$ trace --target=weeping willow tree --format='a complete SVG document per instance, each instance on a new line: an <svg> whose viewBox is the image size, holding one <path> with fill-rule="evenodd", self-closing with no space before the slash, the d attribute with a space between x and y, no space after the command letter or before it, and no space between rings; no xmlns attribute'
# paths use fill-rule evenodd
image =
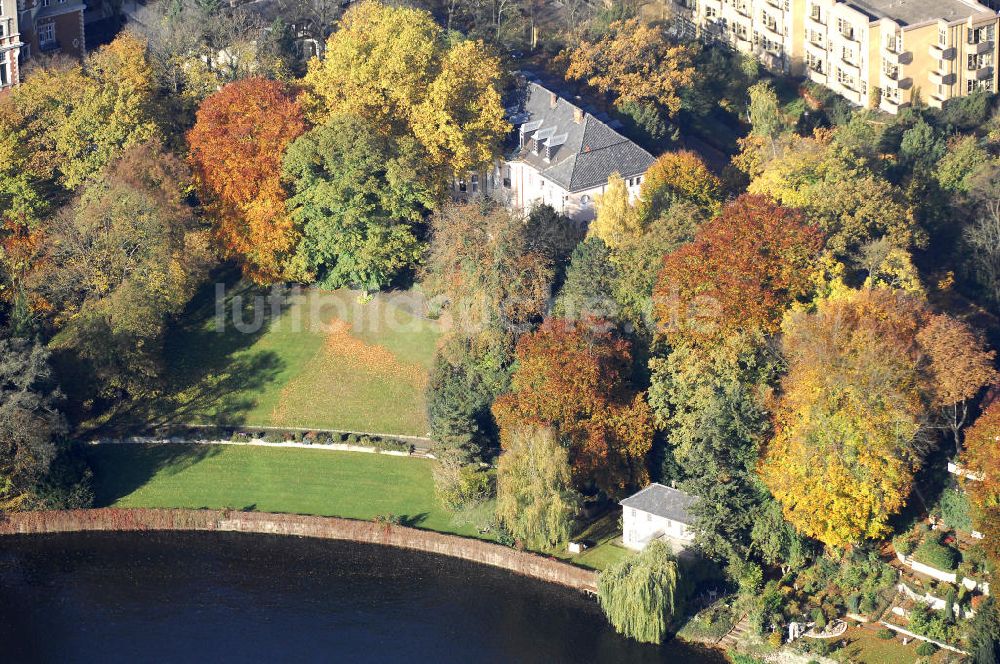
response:
<svg viewBox="0 0 1000 664"><path fill-rule="evenodd" d="M509 432L503 439L504 451L498 463L497 474L497 516L517 539L529 548L538 549L559 545L569 538L571 525L578 508L579 497L572 487L572 479L567 450L558 442L553 431L548 428L522 427Z"/></svg>
<svg viewBox="0 0 1000 664"><path fill-rule="evenodd" d="M599 576L598 589L599 602L610 623L620 633L637 641L660 644L677 609L678 599L678 572L677 563L668 544L660 540L653 540L642 553L625 559L603 571Z"/></svg>

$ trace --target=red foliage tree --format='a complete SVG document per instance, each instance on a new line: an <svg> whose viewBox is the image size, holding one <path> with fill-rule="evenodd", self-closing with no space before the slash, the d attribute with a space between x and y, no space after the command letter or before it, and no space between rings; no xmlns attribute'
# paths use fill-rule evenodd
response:
<svg viewBox="0 0 1000 664"><path fill-rule="evenodd" d="M593 319L578 321L548 319L537 332L522 337L516 348L517 364L510 391L495 401L494 413L503 432L527 423L554 428L570 452L576 483L582 485L592 481L609 495L619 495L629 487L644 484L648 479L644 459L651 446L653 430L652 416L643 394L633 387L628 377L632 352L628 342L615 336L603 321Z"/></svg>
<svg viewBox="0 0 1000 664"><path fill-rule="evenodd" d="M257 77L231 83L204 100L198 111L196 124L188 135L190 158L200 195L214 223L214 233L225 255L242 261L246 275L258 283L268 283L284 277L286 256L296 245L297 233L285 207L285 194L280 181L282 158L286 146L307 129L300 105L285 84Z"/></svg>
<svg viewBox="0 0 1000 664"><path fill-rule="evenodd" d="M811 288L813 268L822 245L822 235L815 226L807 224L799 212L785 208L762 196L743 195L725 207L719 216L701 227L692 242L667 255L654 292L658 324L670 342L714 346L739 334L770 334L778 330L783 313L793 301L806 295Z"/></svg>

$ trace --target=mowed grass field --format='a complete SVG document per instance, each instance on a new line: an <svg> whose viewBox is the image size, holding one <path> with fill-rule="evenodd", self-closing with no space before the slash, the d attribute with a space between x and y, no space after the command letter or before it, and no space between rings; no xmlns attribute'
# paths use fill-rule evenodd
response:
<svg viewBox="0 0 1000 664"><path fill-rule="evenodd" d="M166 424L210 424L337 429L351 431L424 436L428 431L424 391L440 330L439 324L422 316L422 298L410 292L377 294L370 302L360 302L357 292L306 289L273 299L269 292L239 285L227 288L224 299L205 293L178 327L169 333L166 350L168 390L147 421Z"/></svg>
<svg viewBox="0 0 1000 664"><path fill-rule="evenodd" d="M441 507L434 494L431 460L372 454L292 448L277 449L255 446L157 444L153 445L97 445L87 450L95 476L96 506L230 509L332 516L369 520L381 515L395 514L405 525L468 536L479 536L476 526L459 519Z"/></svg>

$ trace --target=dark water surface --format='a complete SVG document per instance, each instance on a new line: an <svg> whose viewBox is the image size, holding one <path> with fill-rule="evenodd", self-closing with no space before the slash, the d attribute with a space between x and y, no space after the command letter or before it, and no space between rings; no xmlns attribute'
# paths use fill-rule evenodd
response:
<svg viewBox="0 0 1000 664"><path fill-rule="evenodd" d="M616 635L606 623L595 602L574 591L513 575L504 571L439 556L370 545L273 536L211 533L87 533L0 538L0 661L5 662L619 662L722 663L721 656L672 642L660 648L635 644Z"/></svg>

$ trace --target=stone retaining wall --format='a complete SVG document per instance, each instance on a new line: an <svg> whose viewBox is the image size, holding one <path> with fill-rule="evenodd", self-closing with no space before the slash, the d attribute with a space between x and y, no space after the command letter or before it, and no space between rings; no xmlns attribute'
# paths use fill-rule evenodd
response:
<svg viewBox="0 0 1000 664"><path fill-rule="evenodd" d="M434 553L501 568L529 577L589 592L596 591L597 573L548 558L487 542L401 526L354 520L326 517L231 511L164 509L105 509L23 512L5 514L0 521L0 534L55 533L89 531L109 531L116 532L169 530L238 532L289 535L377 544Z"/></svg>

